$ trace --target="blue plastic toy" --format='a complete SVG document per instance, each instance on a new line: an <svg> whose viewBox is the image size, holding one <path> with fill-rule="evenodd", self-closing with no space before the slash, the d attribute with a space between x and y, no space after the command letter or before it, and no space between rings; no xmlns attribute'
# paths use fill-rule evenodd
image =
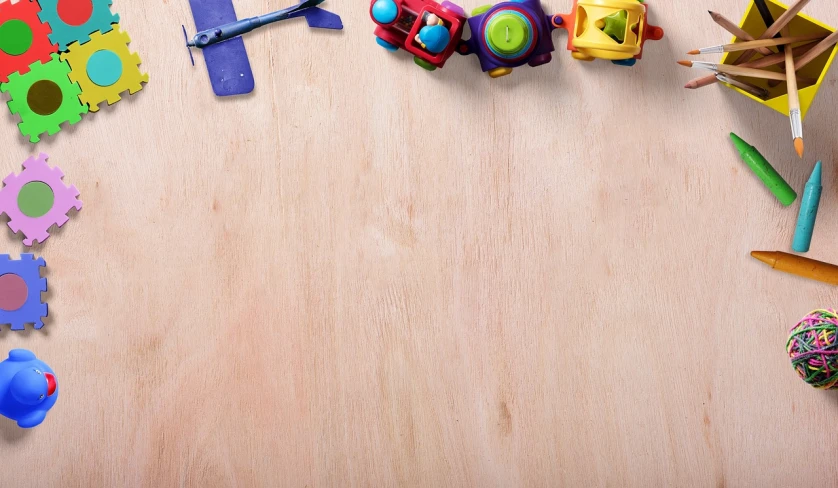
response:
<svg viewBox="0 0 838 488"><path fill-rule="evenodd" d="M58 386L53 370L43 362L37 359L33 353L24 349L14 349L9 352L9 357L0 363L0 414L17 422L18 426L22 428L32 428L42 423L47 413L55 405L58 395Z"/></svg>
<svg viewBox="0 0 838 488"><path fill-rule="evenodd" d="M450 40L448 29L441 25L425 25L420 31L418 35L419 44L428 51L434 54L437 54L442 52L448 47Z"/></svg>

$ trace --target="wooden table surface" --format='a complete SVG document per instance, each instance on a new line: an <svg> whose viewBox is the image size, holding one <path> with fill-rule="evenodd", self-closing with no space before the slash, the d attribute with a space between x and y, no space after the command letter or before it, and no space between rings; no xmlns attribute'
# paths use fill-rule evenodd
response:
<svg viewBox="0 0 838 488"><path fill-rule="evenodd" d="M786 118L724 88L685 91L681 86L697 74L674 64L688 50L729 39L706 15L709 8L738 19L746 1L650 2L652 22L666 28L666 40L647 44L644 60L632 69L574 61L564 49L565 32L553 33L558 49L551 64L493 81L480 72L476 58L456 57L433 75L375 45L367 2L329 1L346 23L343 33L310 31L301 20L273 26L245 38L258 86L252 96L223 100L213 96L200 54L191 68L179 24L193 28L187 1L141 2L115 1L151 81L143 91L36 146L25 144L10 115L2 116L3 174L19 170L22 160L43 150L80 190L85 209L35 251L47 260L49 319L42 331L0 332L3 349L28 347L56 370L61 396L43 425L27 432L0 420L1 485L27 487L627 486L634 487L746 487L835 486L838 482L836 419L838 394L814 390L797 378L784 351L788 328L813 308L838 306L834 288L774 272L749 257L751 249L789 250L798 207L782 208L740 160L726 136L732 129L761 149L796 188L801 188L817 158L824 159L825 189L810 257L836 261L838 212L834 108L838 103L835 72L829 76L806 122L807 159L795 159ZM241 17L284 7L277 1L235 0ZM834 26L838 19L832 2L815 1L804 11ZM26 252L18 237L3 231L3 253ZM551 0L546 10L568 12L572 2Z"/></svg>

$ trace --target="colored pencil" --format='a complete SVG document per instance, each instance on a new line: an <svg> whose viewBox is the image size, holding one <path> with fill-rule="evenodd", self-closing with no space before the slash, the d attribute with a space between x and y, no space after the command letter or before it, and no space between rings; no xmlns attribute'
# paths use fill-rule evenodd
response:
<svg viewBox="0 0 838 488"><path fill-rule="evenodd" d="M762 18L766 28L770 28L775 22L774 18L770 10L764 0L753 0ZM783 49L782 46L779 48L782 53ZM780 36L780 34L776 34L775 38Z"/></svg>
<svg viewBox="0 0 838 488"><path fill-rule="evenodd" d="M797 15L811 0L799 0L785 12L771 25L759 39L761 40L770 39L775 36L794 19ZM733 64L741 64L750 60L757 52L753 50L749 50L742 53L737 60L735 60Z"/></svg>
<svg viewBox="0 0 838 488"><path fill-rule="evenodd" d="M723 15L713 11L708 11L712 19L719 25L737 38L746 41L752 41L756 40L755 38L742 29L737 25L725 17ZM758 51L765 56L769 56L775 53L767 48L759 48Z"/></svg>
<svg viewBox="0 0 838 488"><path fill-rule="evenodd" d="M795 62L796 69L799 70L803 68L810 63L816 58L833 47L838 41L838 30L827 37Z"/></svg>
<svg viewBox="0 0 838 488"><path fill-rule="evenodd" d="M813 34L798 36L742 42L730 44L712 46L690 51L686 54L694 55L744 51L764 47L771 47L815 40L823 40L826 36L820 34Z"/></svg>
<svg viewBox="0 0 838 488"><path fill-rule="evenodd" d="M753 0L767 28L771 26L775 21L767 5L764 0Z"/></svg>
<svg viewBox="0 0 838 488"><path fill-rule="evenodd" d="M785 50L785 66L787 77L788 94L789 104L789 114L795 150L802 160L804 152L803 129L797 80L792 46L790 44ZM789 29L786 27L783 32L787 34Z"/></svg>
<svg viewBox="0 0 838 488"><path fill-rule="evenodd" d="M736 76L740 76L764 79L770 79L782 81L788 80L785 74L776 72L752 68L748 68L737 66L697 61L678 61L682 66L706 69L719 73L720 72Z"/></svg>

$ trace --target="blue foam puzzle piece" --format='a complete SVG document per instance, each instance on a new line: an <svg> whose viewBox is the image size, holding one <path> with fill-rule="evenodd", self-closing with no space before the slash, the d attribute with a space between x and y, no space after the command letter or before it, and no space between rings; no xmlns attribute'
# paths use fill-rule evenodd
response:
<svg viewBox="0 0 838 488"><path fill-rule="evenodd" d="M0 325L10 325L11 330L17 331L24 330L24 324L32 323L36 329L41 329L44 325L43 318L48 316L48 305L41 300L41 293L47 292L47 279L42 277L40 268L46 266L45 260L41 257L36 259L33 254L21 254L19 260L12 260L9 255L0 254L0 276L7 274L14 274L23 279L27 286L28 294L25 302L19 309L12 311L0 310Z"/></svg>
<svg viewBox="0 0 838 488"><path fill-rule="evenodd" d="M290 15L289 18L305 17L309 27L339 30L343 29L343 25L340 16L331 12L322 9L318 7L313 7Z"/></svg>
<svg viewBox="0 0 838 488"><path fill-rule="evenodd" d="M230 96L251 93L255 87L255 81L242 37L238 37L204 48L203 54L214 93L218 96ZM189 0L196 26L198 32L233 22L238 20L232 0Z"/></svg>

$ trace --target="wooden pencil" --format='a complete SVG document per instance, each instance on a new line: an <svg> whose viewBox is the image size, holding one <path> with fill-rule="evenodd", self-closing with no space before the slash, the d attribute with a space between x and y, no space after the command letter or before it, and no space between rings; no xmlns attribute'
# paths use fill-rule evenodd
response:
<svg viewBox="0 0 838 488"><path fill-rule="evenodd" d="M793 20L797 15L811 0L799 0L785 12L776 20L772 26L767 29L759 39L761 40L773 38L777 34ZM732 63L737 65L749 61L757 52L753 50L746 50Z"/></svg>
<svg viewBox="0 0 838 488"><path fill-rule="evenodd" d="M785 53L773 53L772 55L763 57L756 60L750 61L741 65L742 67L763 68L781 64L785 62ZM817 41L794 48L795 55L798 56L795 60L795 66L799 68L799 62L804 58L804 54L808 53L820 43Z"/></svg>
<svg viewBox="0 0 838 488"><path fill-rule="evenodd" d="M690 55L719 53L743 51L765 47L769 47L785 45L814 40L822 40L826 37L819 33L799 36L785 37L771 39L748 41L723 45L718 45L699 49L688 52Z"/></svg>
<svg viewBox="0 0 838 488"><path fill-rule="evenodd" d="M713 11L708 11L712 19L719 25L737 38L746 41L752 41L756 40L755 38L742 29L737 25L725 17L723 15ZM769 56L775 53L769 49L764 47L757 50L765 56Z"/></svg>
<svg viewBox="0 0 838 488"><path fill-rule="evenodd" d="M803 130L800 104L795 66L792 46L788 45L785 50L785 66L787 78L789 109L789 114L795 150L800 158L803 158L804 151ZM783 32L785 36L789 30L787 26Z"/></svg>
<svg viewBox="0 0 838 488"><path fill-rule="evenodd" d="M763 34L759 39L767 39L775 36L808 4L810 0L800 0L792 6L770 27ZM708 75L708 76L697 78L686 83L684 88L691 89L696 89L714 84L718 81L714 75ZM741 53L739 57L732 62L733 65L741 65L748 62L757 52L750 50ZM807 64L817 57L813 56L807 60ZM826 44L826 42L831 36L825 39L821 44Z"/></svg>
<svg viewBox="0 0 838 488"><path fill-rule="evenodd" d="M764 0L754 0L754 4L755 4L762 18L766 28L770 28L775 22L774 18L770 10ZM784 48L780 47L780 51L782 52ZM775 37L781 36L778 33Z"/></svg>
<svg viewBox="0 0 838 488"><path fill-rule="evenodd" d="M682 66L706 69L716 72L726 73L736 76L740 76L764 79L770 79L782 81L787 81L787 77L785 73L780 73L764 70L739 66L721 64L696 61L678 61Z"/></svg>
<svg viewBox="0 0 838 488"><path fill-rule="evenodd" d="M838 41L838 30L827 37L795 62L796 69L799 70L803 68L810 63L816 58L833 47ZM798 48L797 52L801 51Z"/></svg>

